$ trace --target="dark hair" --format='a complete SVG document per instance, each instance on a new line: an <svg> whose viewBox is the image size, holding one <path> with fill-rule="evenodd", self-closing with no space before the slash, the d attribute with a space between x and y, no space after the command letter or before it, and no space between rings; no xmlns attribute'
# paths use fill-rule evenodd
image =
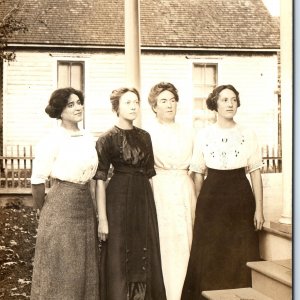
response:
<svg viewBox="0 0 300 300"><path fill-rule="evenodd" d="M45 108L45 112L52 118L60 119L61 118L61 114L65 107L67 106L69 97L73 94L77 95L82 105L84 104L84 97L82 92L71 87L66 87L68 88L61 88L56 90L51 94L47 107Z"/></svg>
<svg viewBox="0 0 300 300"><path fill-rule="evenodd" d="M120 99L125 93L130 92L131 92L137 95L138 100L140 103L140 97L139 92L134 88L123 87L113 90L110 96L110 100L112 105L112 110L117 113L117 116L119 116L119 109Z"/></svg>
<svg viewBox="0 0 300 300"><path fill-rule="evenodd" d="M229 85L221 85L217 87L211 92L206 100L207 108L213 111L217 111L217 101L221 92L225 89L228 89L234 92L236 96L237 101L237 105L239 108L240 104L239 93L232 85L228 84Z"/></svg>
<svg viewBox="0 0 300 300"><path fill-rule="evenodd" d="M176 102L180 101L179 100L178 92L174 85L168 82L160 82L152 87L149 93L148 100L149 103L153 111L155 112L154 109L157 105L157 98L159 95L161 93L166 90L170 92L174 95Z"/></svg>

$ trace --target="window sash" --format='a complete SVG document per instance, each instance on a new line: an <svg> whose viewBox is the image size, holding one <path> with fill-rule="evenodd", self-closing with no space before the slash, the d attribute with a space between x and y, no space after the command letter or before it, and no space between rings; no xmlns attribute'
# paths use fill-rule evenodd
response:
<svg viewBox="0 0 300 300"><path fill-rule="evenodd" d="M193 74L192 78L193 82L193 111L194 125L196 128L200 128L210 123L215 122L216 118L216 113L207 109L206 100L209 94L217 85L217 64L195 63L193 67Z"/></svg>
<svg viewBox="0 0 300 300"><path fill-rule="evenodd" d="M60 88L68 87L72 87L79 90L84 91L84 62L78 61L74 62L70 61L58 61L57 70L57 87Z"/></svg>

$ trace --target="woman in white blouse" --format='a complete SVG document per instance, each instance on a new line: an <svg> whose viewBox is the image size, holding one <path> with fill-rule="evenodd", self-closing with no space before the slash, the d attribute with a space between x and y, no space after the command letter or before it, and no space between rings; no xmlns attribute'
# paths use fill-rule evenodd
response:
<svg viewBox="0 0 300 300"><path fill-rule="evenodd" d="M40 210L40 214L35 252L34 265L31 292L31 299L87 299L99 299L98 243L97 234L96 214L89 187L89 182L96 172L98 160L94 142L92 136L79 129L78 124L83 118L83 108L84 98L81 92L72 88L63 88L53 92L45 111L52 118L61 119L61 126L57 128L47 136L37 145L31 180L32 186L32 193L36 208ZM45 198L45 180L50 177L54 179L53 185Z"/></svg>
<svg viewBox="0 0 300 300"><path fill-rule="evenodd" d="M263 196L261 174L262 161L255 134L250 130L239 125L234 121L234 117L240 104L239 93L232 85L222 85L215 88L206 101L208 109L217 111L218 118L216 123L203 129L199 134L194 147L192 161L190 168L194 173L196 192L198 196L191 254L183 291L181 299L205 299L200 293L205 290L231 289L251 286L251 277L250 270L246 266L246 262L260 260L257 230L261 230L264 222L263 209ZM246 171L250 173L252 188L246 176Z"/></svg>

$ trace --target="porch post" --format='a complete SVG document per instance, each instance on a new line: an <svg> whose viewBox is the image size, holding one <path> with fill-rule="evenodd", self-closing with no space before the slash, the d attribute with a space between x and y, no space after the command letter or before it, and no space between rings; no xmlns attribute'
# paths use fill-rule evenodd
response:
<svg viewBox="0 0 300 300"><path fill-rule="evenodd" d="M292 4L292 0L281 0L280 17L280 47L281 51L280 55L281 59L281 96L282 132L282 176L283 198L281 218L279 219L279 223L286 224L292 224L292 147L293 143L292 134L292 121L293 113L292 109L293 105L292 84L292 60L293 56L292 49L293 33Z"/></svg>
<svg viewBox="0 0 300 300"><path fill-rule="evenodd" d="M135 87L140 93L140 57L141 53L140 46L140 13L139 0L125 0L125 46L126 84L129 87ZM141 123L141 113L135 121L135 124L140 127Z"/></svg>

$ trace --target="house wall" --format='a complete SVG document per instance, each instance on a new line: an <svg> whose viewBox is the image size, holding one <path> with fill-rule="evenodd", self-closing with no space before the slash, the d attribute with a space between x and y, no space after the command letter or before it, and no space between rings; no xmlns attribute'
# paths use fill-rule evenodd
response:
<svg viewBox="0 0 300 300"><path fill-rule="evenodd" d="M51 93L56 87L57 77L56 72L57 60L79 60L85 62L85 128L97 136L112 126L116 117L111 111L109 97L111 90L124 85L125 71L125 62L123 52L86 52L78 53L45 51L17 51L17 60L4 65L3 102L3 119L4 127L3 138L4 146L18 144L22 145L35 144L51 128L57 125L57 121L50 118L43 112ZM192 126L192 66L194 62L213 63L218 63L218 84L232 83L240 93L241 103L236 120L253 128L256 132L261 144L277 145L277 118L278 112L276 91L277 87L277 55L271 53L263 55L226 53L222 54L212 54L198 53L193 55L184 53L167 54L150 52L143 52L141 59L141 89L142 107L141 114L142 126L147 126L154 116L147 102L147 97L150 87L160 81L170 81L178 88L180 99L178 105L177 120Z"/></svg>

